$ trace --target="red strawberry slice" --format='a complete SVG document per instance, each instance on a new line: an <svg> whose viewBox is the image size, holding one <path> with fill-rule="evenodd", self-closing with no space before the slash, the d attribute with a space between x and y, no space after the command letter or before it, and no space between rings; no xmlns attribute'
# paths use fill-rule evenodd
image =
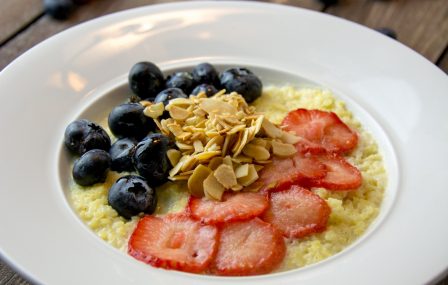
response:
<svg viewBox="0 0 448 285"><path fill-rule="evenodd" d="M216 257L211 266L211 271L219 275L236 276L254 275L269 273L279 265L285 256L286 248L284 240L281 233L272 225L264 222L258 218L246 221L230 223L224 225L220 233L219 246Z"/></svg>
<svg viewBox="0 0 448 285"><path fill-rule="evenodd" d="M131 236L128 243L128 253L135 258L146 263L159 267L197 273L204 271L211 262L216 253L218 245L218 232L216 227L208 225L203 225L182 213L183 214L170 214L162 217L146 216L141 219Z"/></svg>
<svg viewBox="0 0 448 285"><path fill-rule="evenodd" d="M324 231L326 227L331 210L326 201L307 189L295 185L286 190L271 193L270 202L270 208L263 214L262 219L267 222L273 225L282 231L283 235L290 238L300 238L315 233Z"/></svg>
<svg viewBox="0 0 448 285"><path fill-rule="evenodd" d="M327 172L325 176L321 178L313 180L308 183L308 186L322 187L328 189L328 190L339 191L356 190L356 188L360 187L362 183L362 176L360 172L357 168L346 161L342 156L335 154L323 153L325 154L316 155L315 158L325 165Z"/></svg>
<svg viewBox="0 0 448 285"><path fill-rule="evenodd" d="M357 134L346 125L335 113L317 110L298 109L288 113L282 123L286 130L293 131L299 136L304 139L297 144L302 151L303 152L320 152L319 149L325 150L329 152L344 153L349 151L356 147L358 139Z"/></svg>
<svg viewBox="0 0 448 285"><path fill-rule="evenodd" d="M205 224L212 224L235 221L246 220L260 215L268 206L268 201L267 197L258 193L242 192L240 193L225 193L223 196L222 201L213 201L206 198L198 198L191 196L188 205L188 210L194 218L198 219Z"/></svg>
<svg viewBox="0 0 448 285"><path fill-rule="evenodd" d="M294 184L307 184L311 180L323 178L326 174L326 169L325 165L308 153L304 154L299 152L292 158L279 158L275 157L272 162L264 167L261 172L259 181L256 183L262 183L263 185L261 192L265 192L270 189L282 190L289 187Z"/></svg>

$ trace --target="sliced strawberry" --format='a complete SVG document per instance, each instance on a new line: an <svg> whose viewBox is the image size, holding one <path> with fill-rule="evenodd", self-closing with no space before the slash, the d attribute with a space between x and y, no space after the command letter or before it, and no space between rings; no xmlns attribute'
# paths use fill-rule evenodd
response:
<svg viewBox="0 0 448 285"><path fill-rule="evenodd" d="M211 266L211 271L219 275L236 276L252 275L269 273L279 265L285 256L286 248L284 240L281 233L272 225L264 222L258 218L246 221L230 223L224 225L220 233L219 246L216 257Z"/></svg>
<svg viewBox="0 0 448 285"><path fill-rule="evenodd" d="M322 187L328 189L328 190L339 191L356 190L356 188L360 187L362 183L362 176L359 170L354 166L349 163L341 156L336 154L332 154L324 153L325 154L316 155L315 158L325 165L327 172L325 176L319 179L312 180L307 186L314 187Z"/></svg>
<svg viewBox="0 0 448 285"><path fill-rule="evenodd" d="M326 227L331 210L327 203L317 195L304 188L295 185L286 190L271 193L270 202L270 208L263 214L262 219L280 229L284 236L292 238L300 238L313 233L322 232Z"/></svg>
<svg viewBox="0 0 448 285"><path fill-rule="evenodd" d="M289 131L294 131L297 135L303 139L297 144L303 152L310 152L315 153L322 149L329 152L344 153L349 151L356 147L358 139L357 134L346 125L335 113L317 110L298 109L288 113L281 124Z"/></svg>
<svg viewBox="0 0 448 285"><path fill-rule="evenodd" d="M188 209L192 216L197 219L206 224L212 224L235 221L247 220L260 215L268 206L268 201L267 197L258 193L242 192L240 193L225 193L223 196L222 201L213 201L206 198L198 198L191 196L188 205Z"/></svg>
<svg viewBox="0 0 448 285"><path fill-rule="evenodd" d="M205 226L183 214L170 214L162 217L146 216L141 219L131 236L128 243L128 253L135 258L151 265L168 269L175 269L183 271L196 273L204 271L208 266L216 254L218 243L218 232L216 227L208 225Z"/></svg>
<svg viewBox="0 0 448 285"><path fill-rule="evenodd" d="M258 182L263 184L262 189L262 193L272 189L281 190L287 188L294 184L307 184L309 180L320 179L326 175L326 169L325 165L308 153L304 154L299 152L292 158L279 158L275 157L272 162L264 167L260 173L260 178Z"/></svg>

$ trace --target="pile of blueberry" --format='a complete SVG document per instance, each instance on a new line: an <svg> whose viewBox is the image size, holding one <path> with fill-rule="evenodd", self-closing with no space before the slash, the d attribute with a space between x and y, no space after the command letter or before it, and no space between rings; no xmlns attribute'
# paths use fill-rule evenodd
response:
<svg viewBox="0 0 448 285"><path fill-rule="evenodd" d="M122 217L129 218L142 212L150 214L154 212L157 202L155 188L167 181L168 174L171 166L166 154L169 149L175 147L170 138L160 133L152 119L144 115L144 106L134 101L147 100L157 103L162 102L166 106L172 98L187 98L187 94L197 94L203 91L209 96L215 94L218 90L223 88L230 92L235 91L243 95L247 102L251 102L261 95L262 84L259 78L246 68L232 68L218 74L214 66L208 63L202 63L194 67L193 72L175 72L165 78L160 70L155 64L148 62L139 62L133 66L129 74L129 87L135 95L129 101L113 108L108 117L108 124L111 131L117 139L111 146L111 139L102 127L86 119L79 119L69 124L65 130L64 142L68 150L74 154L80 156L74 163L72 171L73 179L78 185L87 186L104 182L110 169L117 172L137 172L139 175L127 175L120 178L113 184L109 191L108 198L109 203ZM170 116L166 112L165 117Z"/></svg>

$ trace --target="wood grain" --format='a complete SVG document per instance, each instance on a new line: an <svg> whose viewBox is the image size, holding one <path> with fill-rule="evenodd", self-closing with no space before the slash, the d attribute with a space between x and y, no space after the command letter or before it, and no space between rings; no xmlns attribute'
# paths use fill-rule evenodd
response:
<svg viewBox="0 0 448 285"><path fill-rule="evenodd" d="M342 0L340 4L330 7L327 11L328 13L354 21L372 28L388 27L396 31L398 36L398 40L421 54L434 63L439 57L448 43L448 0L405 0L383 1L361 0Z"/></svg>
<svg viewBox="0 0 448 285"><path fill-rule="evenodd" d="M57 33L75 25L97 17L119 11L151 4L174 2L174 0L128 0L124 1L118 0L103 0L101 1L93 1L86 5L78 7L74 14L67 21L56 21L47 16L43 17L25 31L16 37L13 41L9 42L0 49L0 71L14 59L32 47L42 41ZM276 0L272 2L282 3L298 7L302 7L310 9L321 9L321 5L314 0Z"/></svg>
<svg viewBox="0 0 448 285"><path fill-rule="evenodd" d="M12 36L23 27L34 20L37 17L43 13L42 0L0 0L0 44Z"/></svg>

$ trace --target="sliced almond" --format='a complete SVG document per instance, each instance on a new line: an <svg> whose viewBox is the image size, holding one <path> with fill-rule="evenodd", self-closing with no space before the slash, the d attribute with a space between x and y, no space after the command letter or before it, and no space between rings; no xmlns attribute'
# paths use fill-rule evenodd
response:
<svg viewBox="0 0 448 285"><path fill-rule="evenodd" d="M182 98L175 98L170 100L168 105L166 109L169 110L174 106L188 106L192 104L193 103L190 99Z"/></svg>
<svg viewBox="0 0 448 285"><path fill-rule="evenodd" d="M192 195L196 197L200 197L204 196L204 188L203 183L206 178L212 173L212 170L206 166L199 164L195 169L189 178L187 183L189 191Z"/></svg>
<svg viewBox="0 0 448 285"><path fill-rule="evenodd" d="M246 155L253 158L257 161L264 161L270 158L270 153L264 147L250 143L251 144L247 144L243 149L242 152Z"/></svg>
<svg viewBox="0 0 448 285"><path fill-rule="evenodd" d="M213 157L210 161L208 165L208 167L212 169L213 170L214 170L220 165L223 163L223 158L221 157Z"/></svg>
<svg viewBox="0 0 448 285"><path fill-rule="evenodd" d="M235 156L239 155L246 145L248 141L248 131L246 128L243 133L242 138L239 145L237 149L234 153L234 157Z"/></svg>
<svg viewBox="0 0 448 285"><path fill-rule="evenodd" d="M174 143L176 144L176 145L179 149L184 151L185 150L193 150L194 148L193 146L183 143L179 142Z"/></svg>
<svg viewBox="0 0 448 285"><path fill-rule="evenodd" d="M183 132L182 128L179 124L175 123L169 123L168 122L167 127L170 131L175 137L179 137Z"/></svg>
<svg viewBox="0 0 448 285"><path fill-rule="evenodd" d="M249 185L244 188L244 191L251 192L257 192L262 188L263 184L258 182L255 182Z"/></svg>
<svg viewBox="0 0 448 285"><path fill-rule="evenodd" d="M228 189L236 185L237 183L236 177L234 172L233 167L226 164L221 164L214 172L215 177L218 181L220 183L224 186L224 188Z"/></svg>
<svg viewBox="0 0 448 285"><path fill-rule="evenodd" d="M233 161L237 163L252 163L253 159L254 158L252 158L241 154L237 156L232 158L232 162Z"/></svg>
<svg viewBox="0 0 448 285"><path fill-rule="evenodd" d="M190 112L185 109L174 105L175 106L169 106L171 107L169 111L170 115L173 119L183 121L187 119L191 114Z"/></svg>
<svg viewBox="0 0 448 285"><path fill-rule="evenodd" d="M297 149L291 144L283 143L275 141L271 141L271 145L273 150L273 154L278 156L281 157L288 157L294 155L297 151Z"/></svg>
<svg viewBox="0 0 448 285"><path fill-rule="evenodd" d="M193 143L193 145L195 152L203 152L204 150L204 148L202 142L199 140L195 140Z"/></svg>
<svg viewBox="0 0 448 285"><path fill-rule="evenodd" d="M249 173L249 164L243 164L239 166L235 169L235 174L236 178L239 178L247 176Z"/></svg>
<svg viewBox="0 0 448 285"><path fill-rule="evenodd" d="M236 185L232 187L231 186L231 190L236 191L241 191L243 188L243 186L238 184Z"/></svg>
<svg viewBox="0 0 448 285"><path fill-rule="evenodd" d="M148 105L147 106L143 112L145 116L152 117L150 118L156 119L162 115L164 111L164 105L162 102L154 104Z"/></svg>
<svg viewBox="0 0 448 285"><path fill-rule="evenodd" d="M169 149L167 152L167 156L170 162L173 167L178 163L182 155L180 151L175 149Z"/></svg>
<svg viewBox="0 0 448 285"><path fill-rule="evenodd" d="M212 113L217 113L224 114L222 113L234 114L238 111L235 107L223 101L211 98L209 98L204 100L199 104L200 108L209 114Z"/></svg>
<svg viewBox="0 0 448 285"><path fill-rule="evenodd" d="M264 167L263 165L254 165L255 168L257 172L261 171Z"/></svg>
<svg viewBox="0 0 448 285"><path fill-rule="evenodd" d="M188 155L187 155L185 160L182 166L181 167L181 171L184 172L191 170L192 170L197 162L197 161L196 157Z"/></svg>
<svg viewBox="0 0 448 285"><path fill-rule="evenodd" d="M248 175L237 179L238 183L244 186L248 186L257 180L259 176L253 164L250 164L249 167Z"/></svg>
<svg viewBox="0 0 448 285"><path fill-rule="evenodd" d="M187 156L182 156L179 161L169 172L169 176L172 177L173 177L180 171L183 164L187 158Z"/></svg>
<svg viewBox="0 0 448 285"><path fill-rule="evenodd" d="M208 197L212 198L212 199L220 201L225 190L225 188L219 182L211 172L203 182L203 184L204 194Z"/></svg>
<svg viewBox="0 0 448 285"><path fill-rule="evenodd" d="M151 101L143 100L142 99L139 103L144 107L145 107L149 106L153 104Z"/></svg>
<svg viewBox="0 0 448 285"><path fill-rule="evenodd" d="M231 167L233 167L233 163L231 157L228 155L224 157L222 163L227 165Z"/></svg>
<svg viewBox="0 0 448 285"><path fill-rule="evenodd" d="M297 136L291 133L284 131L283 131L281 136L280 138L284 143L295 144L300 141L300 137Z"/></svg>
<svg viewBox="0 0 448 285"><path fill-rule="evenodd" d="M199 161L206 161L217 156L219 156L221 155L221 151L217 150L219 151L208 151L199 153L195 155L195 158Z"/></svg>
<svg viewBox="0 0 448 285"><path fill-rule="evenodd" d="M261 126L266 135L271 138L279 138L282 136L283 132L283 131L272 123L267 119L264 119Z"/></svg>

